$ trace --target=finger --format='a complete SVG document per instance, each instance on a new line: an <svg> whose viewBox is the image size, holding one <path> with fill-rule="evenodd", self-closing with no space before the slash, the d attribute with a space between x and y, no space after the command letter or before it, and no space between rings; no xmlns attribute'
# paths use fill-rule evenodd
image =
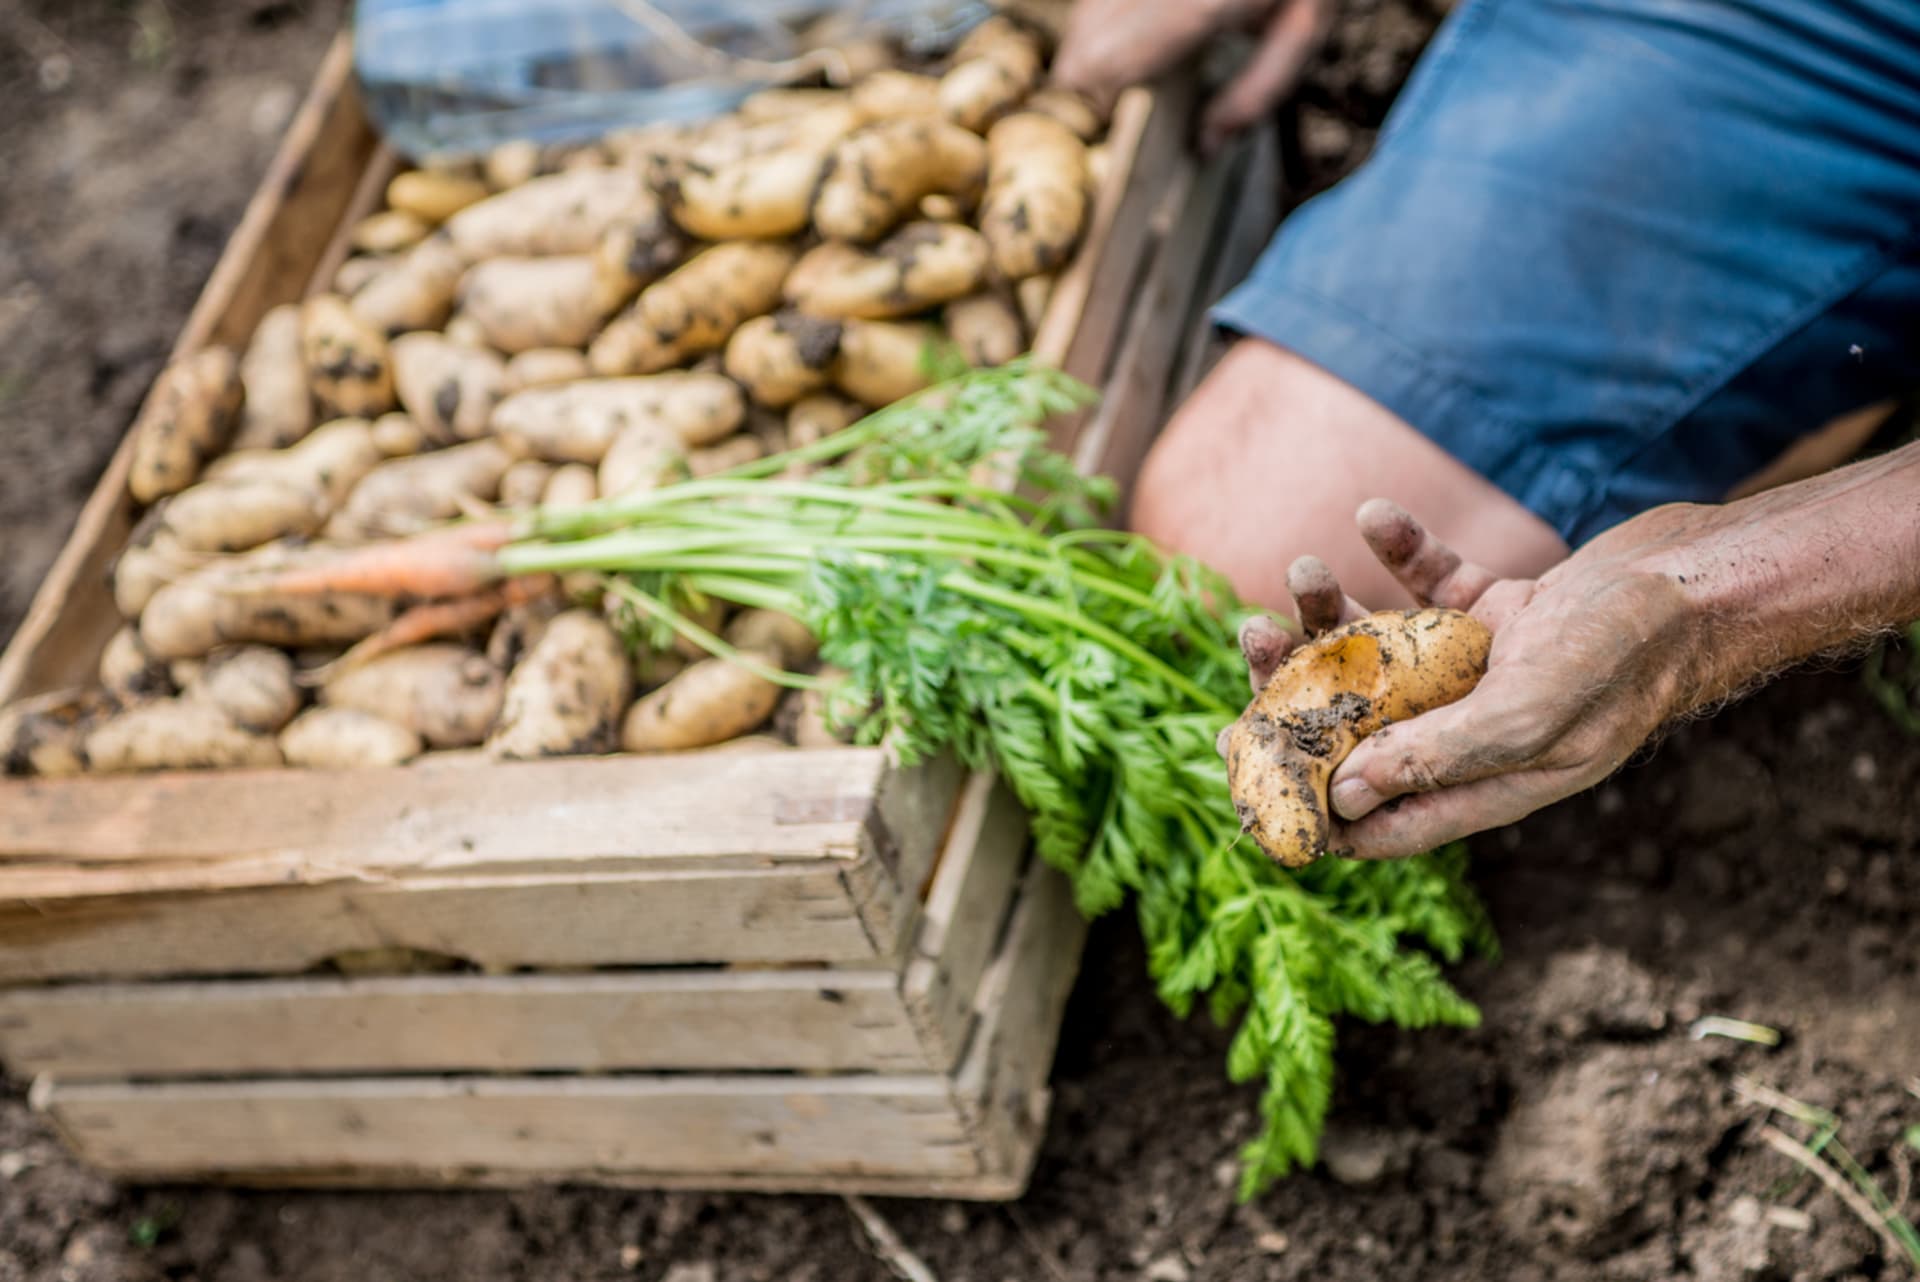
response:
<svg viewBox="0 0 1920 1282"><path fill-rule="evenodd" d="M1535 735L1519 728L1529 723L1495 674L1486 678L1467 697L1378 731L1356 745L1332 776L1329 804L1339 817L1351 822L1362 819L1395 798L1453 788L1516 769L1530 762L1541 751Z"/></svg>
<svg viewBox="0 0 1920 1282"><path fill-rule="evenodd" d="M1303 630L1311 637L1365 616L1367 611L1355 601L1344 594L1332 570L1316 557L1302 556L1291 564L1288 574L1288 590L1295 600Z"/></svg>
<svg viewBox="0 0 1920 1282"><path fill-rule="evenodd" d="M1577 790L1557 777L1558 772L1530 771L1493 777L1426 795L1411 796L1356 823L1344 825L1332 843L1347 857L1368 860L1397 859L1425 853L1456 840L1513 823Z"/></svg>
<svg viewBox="0 0 1920 1282"><path fill-rule="evenodd" d="M1263 689L1294 644L1294 638L1277 621L1266 615L1255 615L1247 619L1240 628L1239 641L1242 653L1248 667L1251 687L1256 694Z"/></svg>
<svg viewBox="0 0 1920 1282"><path fill-rule="evenodd" d="M1396 504L1384 499L1373 499L1362 505L1356 517L1363 537L1382 564L1420 603L1467 611L1498 578L1492 573L1463 559Z"/></svg>
<svg viewBox="0 0 1920 1282"><path fill-rule="evenodd" d="M1230 137L1266 116L1295 87L1303 67L1318 45L1325 29L1326 0L1295 0L1281 5L1267 24L1247 65L1209 102L1201 121L1202 152L1211 155Z"/></svg>

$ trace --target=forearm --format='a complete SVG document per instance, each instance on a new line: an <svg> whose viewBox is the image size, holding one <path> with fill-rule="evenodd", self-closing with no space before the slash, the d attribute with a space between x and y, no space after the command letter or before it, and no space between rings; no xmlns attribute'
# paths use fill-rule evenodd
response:
<svg viewBox="0 0 1920 1282"><path fill-rule="evenodd" d="M1714 509L1697 537L1669 542L1663 561L1697 611L1698 668L1677 712L1685 713L1720 700L1773 673L1816 654L1857 644L1920 617L1920 442L1882 456Z"/></svg>

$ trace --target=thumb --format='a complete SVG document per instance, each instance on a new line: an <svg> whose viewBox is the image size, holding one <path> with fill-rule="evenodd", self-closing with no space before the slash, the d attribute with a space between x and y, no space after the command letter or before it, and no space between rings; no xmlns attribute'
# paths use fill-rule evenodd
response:
<svg viewBox="0 0 1920 1282"><path fill-rule="evenodd" d="M1320 43L1326 23L1328 0L1289 0L1281 4L1268 22L1248 63L1208 104L1201 122L1202 150L1211 155L1230 137L1263 118L1292 90L1306 62Z"/></svg>
<svg viewBox="0 0 1920 1282"><path fill-rule="evenodd" d="M1331 808L1346 821L1358 820L1394 798L1423 794L1480 780L1512 768L1525 760L1531 748L1498 731L1504 720L1496 709L1498 694L1483 685L1460 700L1383 729L1359 743L1334 773L1329 797Z"/></svg>

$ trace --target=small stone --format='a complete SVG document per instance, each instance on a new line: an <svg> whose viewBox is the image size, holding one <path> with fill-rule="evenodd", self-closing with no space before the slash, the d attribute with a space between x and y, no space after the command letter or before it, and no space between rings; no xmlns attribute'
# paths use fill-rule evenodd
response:
<svg viewBox="0 0 1920 1282"><path fill-rule="evenodd" d="M1811 1217L1805 1210L1784 1206L1771 1206L1766 1209L1764 1217L1768 1225L1792 1232L1805 1234L1811 1230L1813 1222Z"/></svg>
<svg viewBox="0 0 1920 1282"><path fill-rule="evenodd" d="M35 1164L25 1153L14 1151L0 1153L0 1180L12 1180Z"/></svg>
<svg viewBox="0 0 1920 1282"><path fill-rule="evenodd" d="M637 1268L645 1257L642 1248L636 1244L625 1244L620 1247L618 1253L618 1260L621 1268L630 1271Z"/></svg>
<svg viewBox="0 0 1920 1282"><path fill-rule="evenodd" d="M1757 1198L1751 1195L1738 1196L1729 1206L1728 1211L1729 1220L1736 1225L1744 1227L1758 1223L1762 1216L1762 1208Z"/></svg>
<svg viewBox="0 0 1920 1282"><path fill-rule="evenodd" d="M1232 1159L1227 1159L1215 1164L1212 1174L1214 1181L1218 1187L1225 1188L1233 1187L1238 1181L1240 1168L1238 1162Z"/></svg>
<svg viewBox="0 0 1920 1282"><path fill-rule="evenodd" d="M1855 780L1862 784L1872 784L1877 778L1878 772L1876 759L1870 754L1862 753L1855 755L1850 764L1850 772Z"/></svg>
<svg viewBox="0 0 1920 1282"><path fill-rule="evenodd" d="M1374 1129L1353 1127L1332 1127L1323 1136L1320 1157L1330 1176L1339 1183L1350 1186L1366 1186L1377 1182L1392 1169L1405 1169L1409 1147L1405 1137Z"/></svg>
<svg viewBox="0 0 1920 1282"><path fill-rule="evenodd" d="M67 1266L77 1268L86 1266L96 1259L97 1253L93 1243L83 1236L77 1236L69 1242L62 1254L62 1263Z"/></svg>
<svg viewBox="0 0 1920 1282"><path fill-rule="evenodd" d="M699 1262L679 1263L670 1266L662 1282L717 1282L717 1267L712 1261L697 1261Z"/></svg>
<svg viewBox="0 0 1920 1282"><path fill-rule="evenodd" d="M1850 878L1846 869L1836 865L1827 867L1823 876L1823 891L1830 897L1839 897L1845 894L1850 884Z"/></svg>
<svg viewBox="0 0 1920 1282"><path fill-rule="evenodd" d="M1190 1282L1191 1274L1189 1267L1178 1255L1168 1254L1154 1259L1147 1265L1144 1276L1147 1282Z"/></svg>
<svg viewBox="0 0 1920 1282"><path fill-rule="evenodd" d="M43 92L55 93L67 87L73 79L73 64L71 58L63 53L53 53L41 60L38 65L38 81Z"/></svg>
<svg viewBox="0 0 1920 1282"><path fill-rule="evenodd" d="M942 1230L951 1235L958 1235L967 1231L969 1220L966 1213L960 1206L949 1204L941 1213L939 1223Z"/></svg>
<svg viewBox="0 0 1920 1282"><path fill-rule="evenodd" d="M1282 1255L1289 1249L1290 1241L1286 1233L1275 1230L1261 1233L1254 1240L1256 1249L1267 1255Z"/></svg>

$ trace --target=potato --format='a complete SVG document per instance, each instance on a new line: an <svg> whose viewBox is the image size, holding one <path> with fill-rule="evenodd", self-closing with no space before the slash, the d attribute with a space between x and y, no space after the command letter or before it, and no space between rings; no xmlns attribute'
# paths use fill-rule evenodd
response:
<svg viewBox="0 0 1920 1282"><path fill-rule="evenodd" d="M538 348L582 348L625 297L604 295L595 260L590 254L536 258L496 258L474 265L461 280L458 298L461 314L474 322L487 345L510 355Z"/></svg>
<svg viewBox="0 0 1920 1282"><path fill-rule="evenodd" d="M443 230L453 246L469 263L491 258L590 254L608 228L638 205L653 199L641 174L627 169L592 167L537 177L462 209L446 221Z"/></svg>
<svg viewBox="0 0 1920 1282"><path fill-rule="evenodd" d="M778 665L791 669L809 662L818 654L818 643L804 623L790 615L770 609L748 609L735 616L724 629L723 638L738 650L775 654Z"/></svg>
<svg viewBox="0 0 1920 1282"><path fill-rule="evenodd" d="M596 483L598 494L607 498L654 489L685 473L688 450L674 434L653 420L642 420L622 428L609 447L597 470Z"/></svg>
<svg viewBox="0 0 1920 1282"><path fill-rule="evenodd" d="M787 245L758 241L739 241L718 245L699 254L665 277L641 291L633 306L610 322L587 350L591 366L598 375L645 374L667 369L722 347L741 322L773 311L779 303L781 286L796 257Z"/></svg>
<svg viewBox="0 0 1920 1282"><path fill-rule="evenodd" d="M395 408L394 386L388 346L384 335L357 315L345 299L329 293L308 298L301 311L302 347L309 385L322 418L352 417L371 418Z"/></svg>
<svg viewBox="0 0 1920 1282"><path fill-rule="evenodd" d="M289 449L231 453L216 461L206 470L209 482L268 480L296 487L317 495L329 510L343 501L351 490L383 458L370 424L359 418L340 418L324 424ZM168 523L178 529L179 521L169 516Z"/></svg>
<svg viewBox="0 0 1920 1282"><path fill-rule="evenodd" d="M518 454L555 462L600 463L618 433L629 424L658 423L686 447L697 447L721 439L738 428L746 408L740 388L724 375L685 371L625 378L593 379L519 392L503 400L493 414L492 427L500 441Z"/></svg>
<svg viewBox="0 0 1920 1282"><path fill-rule="evenodd" d="M758 127L736 137L733 148L741 152L720 163L706 164L699 148L695 149L689 167L670 185L668 202L674 221L689 234L712 241L786 237L804 230L809 222L812 198L833 146L861 123L860 115L850 102L840 99L826 106Z"/></svg>
<svg viewBox="0 0 1920 1282"><path fill-rule="evenodd" d="M380 255L392 254L411 248L431 233L433 226L412 213L397 209L386 209L362 218L352 228L349 239L352 247L364 253Z"/></svg>
<svg viewBox="0 0 1920 1282"><path fill-rule="evenodd" d="M202 658L223 644L254 643L290 648L351 643L363 639L393 620L404 604L386 597L344 592L294 595L246 586L248 574L290 567L317 553L271 543L263 548L212 563L162 586L153 593L139 617L140 639L150 652L162 660Z"/></svg>
<svg viewBox="0 0 1920 1282"><path fill-rule="evenodd" d="M594 469L582 463L566 463L553 468L541 500L543 505L551 507L579 506L595 501L599 496L597 481Z"/></svg>
<svg viewBox="0 0 1920 1282"><path fill-rule="evenodd" d="M356 255L345 260L337 270L332 281L333 291L350 298L376 277L393 266L395 260L383 255ZM297 312L298 304L282 304L293 309Z"/></svg>
<svg viewBox="0 0 1920 1282"><path fill-rule="evenodd" d="M167 664L153 656L142 643L135 627L127 625L117 630L107 643L103 651L98 673L101 686L118 699L129 702L144 698L171 696L174 692ZM0 742L0 753L4 753L4 745Z"/></svg>
<svg viewBox="0 0 1920 1282"><path fill-rule="evenodd" d="M867 413L863 406L838 395L826 393L807 397L795 403L788 412L786 423L788 449L798 449L810 445L859 421Z"/></svg>
<svg viewBox="0 0 1920 1282"><path fill-rule="evenodd" d="M829 725L826 716L830 691L825 688L812 688L787 692L776 715L776 723L799 749L839 748L854 740L854 728L836 730ZM844 679L845 673L838 669L822 667L816 675L820 679L830 681Z"/></svg>
<svg viewBox="0 0 1920 1282"><path fill-rule="evenodd" d="M165 503L150 510L134 528L125 547L115 557L108 573L116 607L124 619L136 619L159 588L200 568L210 559L209 554L196 552L182 547L176 534L165 523Z"/></svg>
<svg viewBox="0 0 1920 1282"><path fill-rule="evenodd" d="M174 699L142 703L112 716L85 735L82 748L89 771L107 773L156 770L252 768L279 766L284 761L274 740L234 726L213 704Z"/></svg>
<svg viewBox="0 0 1920 1282"><path fill-rule="evenodd" d="M117 698L98 690L61 690L27 698L0 708L0 775L59 777L75 775L88 769L83 742L92 729L121 708Z"/></svg>
<svg viewBox="0 0 1920 1282"><path fill-rule="evenodd" d="M387 458L407 457L423 452L430 443L426 433L411 417L402 412L393 412L382 416L372 424L371 439L381 455Z"/></svg>
<svg viewBox="0 0 1920 1282"><path fill-rule="evenodd" d="M1079 241L1088 215L1090 186L1085 145L1069 129L1049 117L1023 111L1001 121L988 133L988 180L980 215L980 230L993 248L993 265L1004 278L1014 281L1063 268Z"/></svg>
<svg viewBox="0 0 1920 1282"><path fill-rule="evenodd" d="M393 340L390 350L395 387L400 404L429 440L438 443L475 439L487 433L492 413L504 394L505 362L492 350L458 345L437 334L423 331L404 334Z"/></svg>
<svg viewBox="0 0 1920 1282"><path fill-rule="evenodd" d="M1029 332L1037 335L1043 323L1051 300L1056 278L1053 274L1040 274L1020 280L1014 288L1021 316Z"/></svg>
<svg viewBox="0 0 1920 1282"><path fill-rule="evenodd" d="M871 408L882 408L931 385L925 365L926 352L941 338L937 330L924 324L883 321L847 320L843 326L840 356L834 367L834 382L841 391Z"/></svg>
<svg viewBox="0 0 1920 1282"><path fill-rule="evenodd" d="M279 449L296 443L313 428L315 420L302 349L300 310L298 304L284 304L270 309L258 324L238 367L245 395L240 421L230 445L234 449Z"/></svg>
<svg viewBox="0 0 1920 1282"><path fill-rule="evenodd" d="M984 281L991 253L987 240L971 229L954 223L913 222L906 225L870 251L849 257L841 246L823 246L808 255L831 258L833 270L809 269L804 260L796 267L785 289L788 302L805 314L828 318L887 319L914 315L977 290Z"/></svg>
<svg viewBox="0 0 1920 1282"><path fill-rule="evenodd" d="M502 476L498 498L499 505L512 509L532 508L540 504L554 468L550 464L534 459L522 459L513 463Z"/></svg>
<svg viewBox="0 0 1920 1282"><path fill-rule="evenodd" d="M923 199L938 192L969 202L979 192L986 176L987 148L976 135L936 119L887 120L860 129L839 143L832 152L811 209L815 229L830 239L864 242L879 238L912 213Z"/></svg>
<svg viewBox="0 0 1920 1282"><path fill-rule="evenodd" d="M429 643L396 650L338 674L321 687L318 698L324 706L355 709L391 720L420 736L427 745L436 748L471 747L484 741L501 711L505 682L500 670L473 649L453 643Z"/></svg>
<svg viewBox="0 0 1920 1282"><path fill-rule="evenodd" d="M1021 110L1036 113L1053 119L1068 128L1083 142L1091 144L1103 133L1106 123L1102 114L1090 100L1075 91L1052 85L1034 93L1021 105Z"/></svg>
<svg viewBox="0 0 1920 1282"><path fill-rule="evenodd" d="M754 124L784 120L805 115L827 108L843 107L850 101L845 90L825 88L772 88L755 92L743 100L736 109L736 114L742 121Z"/></svg>
<svg viewBox="0 0 1920 1282"><path fill-rule="evenodd" d="M918 206L918 216L923 221L944 223L949 222L957 223L966 221L967 213L958 200L951 196L936 194L925 197Z"/></svg>
<svg viewBox="0 0 1920 1282"><path fill-rule="evenodd" d="M941 78L937 93L942 114L955 123L979 134L1020 103L1035 86L1041 75L1045 52L1039 37L1001 15L988 19L967 35L955 52L951 69Z"/></svg>
<svg viewBox="0 0 1920 1282"><path fill-rule="evenodd" d="M1230 788L1243 827L1269 856L1286 867L1303 867L1325 854L1331 833L1327 783L1357 743L1386 725L1450 703L1471 692L1485 671L1492 635L1478 620L1453 610L1429 609L1376 613L1329 632L1291 652L1226 735L1226 757Z"/></svg>
<svg viewBox="0 0 1920 1282"><path fill-rule="evenodd" d="M549 386L586 379L592 375L583 352L567 348L537 348L521 352L507 361L502 387L503 394L507 395L532 388Z"/></svg>
<svg viewBox="0 0 1920 1282"><path fill-rule="evenodd" d="M169 502L164 520L183 550L211 553L244 551L283 537L312 535L325 524L329 508L322 493L270 477L244 478L216 479L188 488Z"/></svg>
<svg viewBox="0 0 1920 1282"><path fill-rule="evenodd" d="M128 485L134 500L145 504L193 485L206 461L226 447L240 415L244 393L234 352L224 347L209 347L176 361L161 372L133 427L134 442Z"/></svg>
<svg viewBox="0 0 1920 1282"><path fill-rule="evenodd" d="M600 300L610 311L630 301L638 292L679 266L688 257L690 239L672 222L661 203L651 199L610 225L595 246L593 258Z"/></svg>
<svg viewBox="0 0 1920 1282"><path fill-rule="evenodd" d="M485 747L495 759L523 759L608 752L617 748L619 721L631 695L632 675L627 654L619 636L600 616L588 610L571 610L554 618L509 679L498 723Z"/></svg>
<svg viewBox="0 0 1920 1282"><path fill-rule="evenodd" d="M497 192L526 183L540 173L540 150L538 144L528 140L515 140L496 145L483 159L483 172L488 185Z"/></svg>
<svg viewBox="0 0 1920 1282"><path fill-rule="evenodd" d="M938 78L918 73L894 69L882 69L860 80L852 89L852 102L868 122L908 117L937 117L941 115Z"/></svg>
<svg viewBox="0 0 1920 1282"><path fill-rule="evenodd" d="M837 322L811 317L789 310L745 322L728 341L724 361L725 372L739 383L756 404L780 409L826 386L839 351L841 327Z"/></svg>
<svg viewBox="0 0 1920 1282"><path fill-rule="evenodd" d="M257 734L275 734L299 711L302 698L295 681L293 660L279 650L255 644L211 652L191 683L181 692L183 701L213 705L236 727Z"/></svg>
<svg viewBox="0 0 1920 1282"><path fill-rule="evenodd" d="M1112 162L1110 150L1105 144L1089 146L1087 153L1087 168L1088 186L1091 191L1096 193L1104 189L1109 179Z"/></svg>
<svg viewBox="0 0 1920 1282"><path fill-rule="evenodd" d="M426 226L438 225L462 210L488 197L490 193L488 186L478 179L454 173L415 170L400 173L393 178L386 189L386 202L391 209L410 215Z"/></svg>
<svg viewBox="0 0 1920 1282"><path fill-rule="evenodd" d="M948 335L969 364L976 367L998 366L1014 359L1027 349L1018 310L1003 294L993 291L984 291L949 303L945 308L943 316Z"/></svg>
<svg viewBox="0 0 1920 1282"><path fill-rule="evenodd" d="M766 449L760 439L749 433L740 433L716 445L687 452L685 463L687 473L695 479L716 475L765 457Z"/></svg>
<svg viewBox="0 0 1920 1282"><path fill-rule="evenodd" d="M324 527L327 539L346 540L407 534L461 515L471 506L493 502L513 457L496 439L484 438L434 452L389 460L371 469Z"/></svg>
<svg viewBox="0 0 1920 1282"><path fill-rule="evenodd" d="M635 753L679 751L715 745L750 732L767 720L777 704L783 687L727 660L709 657L693 664L636 702L623 720L621 747ZM768 651L751 655L762 663L778 667L778 657Z"/></svg>
<svg viewBox="0 0 1920 1282"><path fill-rule="evenodd" d="M435 234L385 265L350 295L352 313L375 332L387 336L415 330L436 328L447 323L458 283L468 264L443 234Z"/></svg>
<svg viewBox="0 0 1920 1282"><path fill-rule="evenodd" d="M424 748L420 737L409 728L356 708L322 707L309 710L293 720L279 735L279 746L288 765L321 769L375 768L401 765L416 758Z"/></svg>

